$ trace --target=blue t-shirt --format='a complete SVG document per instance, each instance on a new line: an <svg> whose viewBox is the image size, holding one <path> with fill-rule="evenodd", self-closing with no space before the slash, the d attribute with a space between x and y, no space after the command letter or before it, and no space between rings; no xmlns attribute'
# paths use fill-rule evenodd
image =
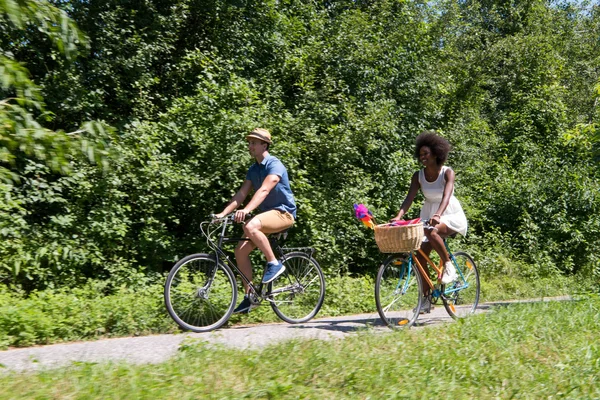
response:
<svg viewBox="0 0 600 400"><path fill-rule="evenodd" d="M265 178L269 175L276 175L280 177L279 181L276 185L270 192L258 208L263 212L275 209L288 212L296 219L296 206L293 194L290 187L287 170L278 158L268 155L261 163L255 162L249 169L245 178L251 181L254 190L257 191L262 185Z"/></svg>

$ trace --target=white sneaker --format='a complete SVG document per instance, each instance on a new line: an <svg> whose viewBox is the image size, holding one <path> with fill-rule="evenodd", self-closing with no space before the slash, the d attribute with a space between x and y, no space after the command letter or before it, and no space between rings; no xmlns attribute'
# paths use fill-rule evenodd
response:
<svg viewBox="0 0 600 400"><path fill-rule="evenodd" d="M455 267L451 261L449 261L444 264L444 272L441 280L442 284L446 285L454 281L458 278Z"/></svg>

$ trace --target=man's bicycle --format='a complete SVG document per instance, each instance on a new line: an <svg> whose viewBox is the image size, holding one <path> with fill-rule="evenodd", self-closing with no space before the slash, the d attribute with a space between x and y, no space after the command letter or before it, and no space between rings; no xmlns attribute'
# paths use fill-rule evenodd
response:
<svg viewBox="0 0 600 400"><path fill-rule="evenodd" d="M458 279L447 286L440 283L443 270L441 259L438 265L430 259L420 248L406 253L393 254L386 259L379 269L375 286L375 296L377 309L381 318L389 327L394 329L410 327L415 323L421 311L423 301L426 297L432 305L441 300L448 314L455 319L463 318L468 315L474 313L478 305L480 293L480 283L478 269L472 257L464 251L451 252L446 240L443 240L451 260L457 271ZM437 276L437 283L432 281L426 268L427 264L431 265ZM426 266L421 264L416 256L417 252L426 260Z"/></svg>
<svg viewBox="0 0 600 400"><path fill-rule="evenodd" d="M200 228L212 252L188 255L177 262L171 270L165 282L164 299L168 313L181 328L195 332L206 332L219 328L227 322L231 315L237 302L238 288L233 270L250 287L249 298L254 308L264 300L268 302L277 316L286 322L294 324L308 321L316 315L323 304L325 293L325 278L320 266L313 257L314 248L288 248L280 246L279 239L287 237L287 231L270 235L271 246L275 254L285 267L285 271L273 281L267 284L256 285L249 281L223 249L223 243L250 240L246 238L231 238L226 236L227 228L233 224L233 213L218 219L212 214L210 221L201 222Z"/></svg>

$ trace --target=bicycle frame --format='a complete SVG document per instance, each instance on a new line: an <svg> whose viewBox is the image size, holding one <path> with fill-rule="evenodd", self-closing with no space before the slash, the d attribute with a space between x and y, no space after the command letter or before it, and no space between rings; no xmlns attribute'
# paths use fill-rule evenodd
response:
<svg viewBox="0 0 600 400"><path fill-rule="evenodd" d="M227 237L226 233L228 226L230 226L232 221L228 218L227 218L222 221L221 231L216 242L212 239L212 232L205 232L201 225L201 230L207 241L208 246L212 249L215 257L216 265L222 262L226 263L233 271L237 273L254 294L259 295L262 291L262 281L258 287L256 287L237 266L230 258L230 257L223 249L223 243L249 241L249 238L235 237ZM273 250L275 252L279 252L281 248L277 245ZM214 274L209 281L211 285L214 278Z"/></svg>
<svg viewBox="0 0 600 400"><path fill-rule="evenodd" d="M440 259L439 265L435 264L425 253L420 247L419 249L410 253L409 260L409 269L413 266L410 264L414 261L420 274L430 291L434 291L435 286L429 276L429 274L421 264L416 254L418 252L426 261L426 265L429 264L436 271L438 283L441 279L443 271L443 263ZM470 287L464 278L463 272L458 265L455 258L450 250L446 240L443 241L447 252L459 275L463 283L462 285L445 290L444 294L447 294Z"/></svg>
<svg viewBox="0 0 600 400"><path fill-rule="evenodd" d="M393 329L412 326L416 321L421 313L431 312L432 307L438 300L442 300L444 307L452 319L460 319L475 312L479 301L480 291L479 273L474 261L470 255L463 251L450 252L447 240L443 240L444 246L450 257L450 261L456 268L456 279L447 284L442 283L442 276L445 271L443 261L434 262L424 250L420 248L406 252L400 252L389 255L379 268L375 284L375 298L378 313L387 326ZM436 278L430 278L429 264L436 273Z"/></svg>
<svg viewBox="0 0 600 400"><path fill-rule="evenodd" d="M241 278L250 289L250 291L259 297L264 298L268 295L272 295L287 291L285 287L268 293L263 291L263 284L261 278L261 283L257 286L254 285L230 258L230 257L222 248L224 243L235 242L250 241L250 238L240 237L227 237L226 233L228 226L232 225L232 220L226 217L222 223L221 231L218 237L217 244L211 237L211 232L205 232L201 225L201 230L207 241L208 246L213 250L217 266L221 259L235 272L240 275ZM301 251L312 257L314 250L313 248L284 248L280 246L278 239L282 236L286 237L287 233L279 233L269 239L270 244L274 253L278 259L284 259L286 254L284 250L288 252L293 251ZM212 284L214 274L209 281Z"/></svg>

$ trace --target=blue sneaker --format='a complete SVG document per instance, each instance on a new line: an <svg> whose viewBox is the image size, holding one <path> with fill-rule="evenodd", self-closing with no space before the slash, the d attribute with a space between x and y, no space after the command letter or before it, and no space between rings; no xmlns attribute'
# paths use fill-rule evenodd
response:
<svg viewBox="0 0 600 400"><path fill-rule="evenodd" d="M267 263L266 268L266 270L263 278L262 283L268 283L272 281L282 274L285 270L285 267L279 262L277 263Z"/></svg>
<svg viewBox="0 0 600 400"><path fill-rule="evenodd" d="M235 313L248 314L252 305L247 295L245 295L244 298L240 304L234 309L233 313Z"/></svg>

